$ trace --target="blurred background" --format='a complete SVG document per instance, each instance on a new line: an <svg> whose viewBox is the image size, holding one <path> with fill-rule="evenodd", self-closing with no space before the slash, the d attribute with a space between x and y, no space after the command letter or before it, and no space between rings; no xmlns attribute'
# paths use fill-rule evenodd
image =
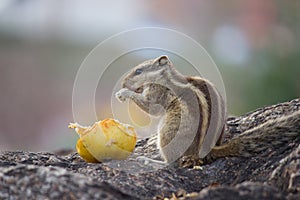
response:
<svg viewBox="0 0 300 200"><path fill-rule="evenodd" d="M77 71L85 57L97 44L116 33L133 28L152 26L170 28L185 33L199 42L208 52L216 63L221 73L226 87L228 108L231 115L240 115L260 107L286 101L300 96L300 22L300 1L244 0L212 1L197 0L183 1L185 0L119 1L114 0L108 1L60 0L0 0L0 150L12 150L49 151L65 148L74 148L77 137L73 131L67 129L68 123L73 121L72 110L72 90ZM111 106L97 100L97 112L105 113Z"/></svg>

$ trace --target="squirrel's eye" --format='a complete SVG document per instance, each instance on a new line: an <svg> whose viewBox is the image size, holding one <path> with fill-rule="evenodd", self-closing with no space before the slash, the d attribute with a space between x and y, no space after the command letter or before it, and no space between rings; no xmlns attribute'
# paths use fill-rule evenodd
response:
<svg viewBox="0 0 300 200"><path fill-rule="evenodd" d="M138 75L142 73L142 69L136 69L135 71L135 75Z"/></svg>

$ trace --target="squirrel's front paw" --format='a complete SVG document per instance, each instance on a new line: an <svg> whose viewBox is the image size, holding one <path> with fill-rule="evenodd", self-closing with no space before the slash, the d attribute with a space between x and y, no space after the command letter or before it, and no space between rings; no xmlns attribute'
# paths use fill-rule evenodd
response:
<svg viewBox="0 0 300 200"><path fill-rule="evenodd" d="M122 89L118 91L115 95L115 96L120 102L124 102L125 100L131 96L132 91L131 91L126 88L122 88Z"/></svg>

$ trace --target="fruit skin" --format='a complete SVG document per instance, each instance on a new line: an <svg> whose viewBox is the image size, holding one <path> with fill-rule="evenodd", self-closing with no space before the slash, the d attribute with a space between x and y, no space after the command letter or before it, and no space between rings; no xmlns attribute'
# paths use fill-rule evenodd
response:
<svg viewBox="0 0 300 200"><path fill-rule="evenodd" d="M107 160L123 160L127 158L133 151L135 147L137 138L136 137L136 133L133 127L119 122L113 119L105 119L105 120L97 122L91 127L85 127L80 125L76 123L71 123L68 128L73 128L77 132L80 137L77 143L76 147L77 151L82 158L88 162L101 162Z"/></svg>
<svg viewBox="0 0 300 200"><path fill-rule="evenodd" d="M86 162L93 163L98 163L99 161L91 155L84 145L83 144L81 139L78 139L77 143L76 144L76 149L78 153Z"/></svg>
<svg viewBox="0 0 300 200"><path fill-rule="evenodd" d="M103 133L106 137L109 140L115 142L112 144L116 144L117 146L125 151L131 152L134 150L136 142L136 134L134 128L130 126L121 123L115 120L111 119L106 119L104 120L99 122L99 125Z"/></svg>

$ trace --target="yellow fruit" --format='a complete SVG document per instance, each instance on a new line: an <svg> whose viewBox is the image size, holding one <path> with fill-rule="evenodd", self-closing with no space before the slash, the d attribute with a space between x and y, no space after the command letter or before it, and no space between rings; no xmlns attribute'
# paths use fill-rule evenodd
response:
<svg viewBox="0 0 300 200"><path fill-rule="evenodd" d="M80 138L76 146L77 151L82 158L88 162L100 161L111 160L111 159L120 160L126 159L133 151L135 147L136 143L136 133L133 127L119 122L113 119L105 119L105 120L97 122L91 127L84 127L76 123L71 123L68 128L73 128L79 134Z"/></svg>
<svg viewBox="0 0 300 200"><path fill-rule="evenodd" d="M91 163L95 163L99 162L98 160L93 157L85 147L83 144L81 139L78 139L77 143L76 144L76 149L79 155L87 162Z"/></svg>

